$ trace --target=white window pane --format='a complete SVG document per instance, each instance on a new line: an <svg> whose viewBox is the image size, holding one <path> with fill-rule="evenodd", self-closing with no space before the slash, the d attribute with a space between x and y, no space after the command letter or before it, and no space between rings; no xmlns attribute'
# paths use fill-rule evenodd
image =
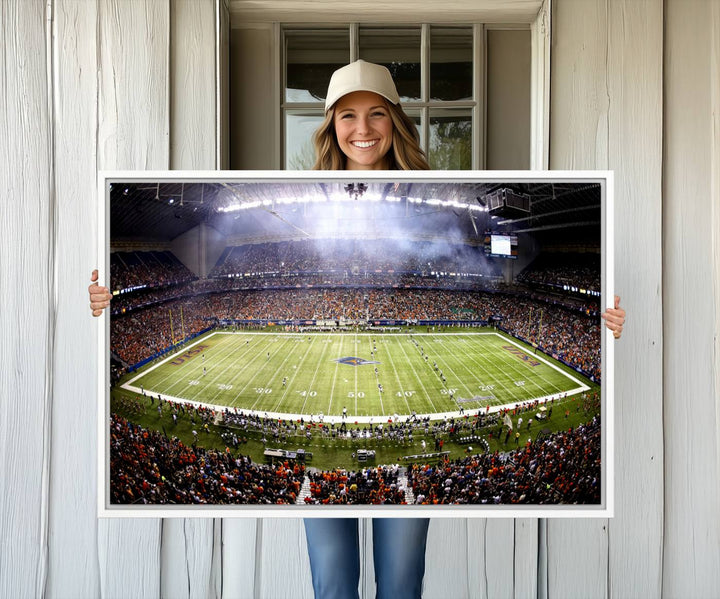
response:
<svg viewBox="0 0 720 599"><path fill-rule="evenodd" d="M359 31L359 57L364 60L386 66L390 71L392 75L402 102L421 100L421 31L420 27L386 29L361 27Z"/></svg>
<svg viewBox="0 0 720 599"><path fill-rule="evenodd" d="M286 53L286 87L284 96L286 102L311 102L324 101L330 77L335 70L349 63L350 59L349 30L344 29L302 31L287 31L285 35Z"/></svg>
<svg viewBox="0 0 720 599"><path fill-rule="evenodd" d="M430 99L434 101L446 101L473 100L473 32L471 27L460 28L432 27L430 38Z"/></svg>
<svg viewBox="0 0 720 599"><path fill-rule="evenodd" d="M286 113L285 124L285 138L286 142L285 161L285 170L310 170L315 162L315 154L312 142L312 135L322 122L324 117L322 113L303 112Z"/></svg>
<svg viewBox="0 0 720 599"><path fill-rule="evenodd" d="M472 166L472 120L470 111L466 109L432 109L430 113L429 127L430 137L428 152L428 160L431 168L435 170L469 170Z"/></svg>

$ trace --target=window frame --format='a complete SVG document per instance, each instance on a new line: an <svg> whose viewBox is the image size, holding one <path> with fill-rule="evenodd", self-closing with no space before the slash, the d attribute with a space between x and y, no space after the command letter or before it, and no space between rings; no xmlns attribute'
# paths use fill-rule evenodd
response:
<svg viewBox="0 0 720 599"><path fill-rule="evenodd" d="M551 21L551 0L538 0L537 5L527 6L527 12L521 13L499 5L487 6L480 4L462 13L458 12L457 7L453 10L432 8L426 3L418 4L415 10L404 10L402 14L414 13L425 21L442 25L449 15L452 22L515 23L507 27L528 26L531 32L530 170L545 170L549 168L549 160ZM284 116L281 104L284 87L284 54L282 28L321 27L317 24L322 17L326 28L351 24L342 16L350 13L324 10L317 1L309 11L299 11L295 0L292 5L277 0L255 3L252 11L240 0L230 0L230 18L232 27L253 26L253 23L265 22L272 27L274 69L272 102L275 118L270 133L275 141L273 151L275 168L282 169L285 161L284 126ZM473 144L473 164L485 164L485 109L475 107L474 122L484 131L481 143ZM385 9L382 17L365 8L365 12L355 10L354 15L365 15L368 21L385 20L386 24L393 23ZM476 97L485 99L485 72L482 77L475 77L474 90L479 90ZM485 65L484 43L475 45L476 57ZM381 2L376 5L378 11L384 7ZM482 56L476 56L479 49L483 51ZM346 5L347 12L353 5Z"/></svg>
<svg viewBox="0 0 720 599"><path fill-rule="evenodd" d="M485 93L486 65L485 60L487 40L484 23L395 23L389 24L367 23L344 23L304 24L291 23L279 26L280 88L279 100L280 134L280 168L285 169L287 164L286 117L295 110L311 112L317 110L321 115L322 102L287 102L285 92L287 88L287 34L299 32L307 33L347 29L351 63L359 58L359 48L360 28L385 29L418 28L420 32L421 100L404 102L403 106L410 115L420 114L420 130L421 146L427 153L430 137L430 114L433 109L459 108L468 110L471 115L472 130L471 137L471 170L482 170L485 166L485 122L486 102ZM430 99L430 39L432 27L444 28L461 27L470 31L472 38L472 59L473 65L472 100L439 101ZM529 29L529 25L511 26Z"/></svg>

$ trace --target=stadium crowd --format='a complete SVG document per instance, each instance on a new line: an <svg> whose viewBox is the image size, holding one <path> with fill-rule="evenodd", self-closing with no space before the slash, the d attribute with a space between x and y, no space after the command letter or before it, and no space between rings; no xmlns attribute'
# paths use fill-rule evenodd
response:
<svg viewBox="0 0 720 599"><path fill-rule="evenodd" d="M187 282L196 278L194 274L177 259L171 252L136 251L134 252L112 252L110 256L110 287L114 290L119 290L142 286L162 287Z"/></svg>
<svg viewBox="0 0 720 599"><path fill-rule="evenodd" d="M420 418L414 415L406 419L391 416L373 423L352 424L352 420L338 423L323 421L322 416L313 414L306 419L302 418L296 421L272 418L238 410L226 408L223 414L223 424L230 432L248 433L254 431L260 433L265 442L285 442L294 437L312 438L317 435L325 438L359 440L371 439L401 444L412 443L414 436L427 436L437 441L456 435L479 433L483 427L492 426L498 422L498 414L478 413L474 417L448 418L443 420L431 421L429 417Z"/></svg>
<svg viewBox="0 0 720 599"><path fill-rule="evenodd" d="M310 482L310 495L304 499L306 504L336 505L348 504L368 504L372 505L405 504L405 489L398 484L400 470L399 465L366 468L356 471L349 471L342 469L326 471L308 471Z"/></svg>
<svg viewBox="0 0 720 599"><path fill-rule="evenodd" d="M248 268L255 276L199 280L169 252L113 252L111 263L113 288L147 284L155 285L117 296L113 302L111 349L120 360L131 366L222 320L347 320L354 321L387 319L402 320L494 321L509 333L597 378L600 374L600 325L594 300L585 303L537 291L520 291L509 286L499 293L487 288L496 280L440 276L421 276L397 273L402 269L458 268L470 255L475 264L487 262L479 249L461 245L387 240L314 240L246 245L227 249L216 272L220 274ZM597 256L587 254L574 266L575 258L564 255L542 255L517 278L524 282L591 284L598 279ZM337 268L339 272L316 272L321 268ZM374 269L394 270L396 273L378 273ZM266 268L270 274L256 274Z"/></svg>
<svg viewBox="0 0 720 599"><path fill-rule="evenodd" d="M601 430L599 417L594 417L590 423L531 442L530 438L523 448L506 453L473 455L441 465L415 465L408 471L408 480L415 496L415 502L422 505L443 504L595 504L600 502L601 458Z"/></svg>
<svg viewBox="0 0 720 599"><path fill-rule="evenodd" d="M110 425L111 504L296 504L306 473L310 482L310 495L303 500L308 504L402 504L406 502L405 490L399 481L405 470L397 465L370 467L356 471L341 469L322 471L306 470L302 464L286 461L269 466L254 464L249 457L233 453L229 447L223 452L186 445L176 438L145 429L113 414ZM414 494L416 504L595 504L600 502L601 458L601 436L600 419L596 416L589 423L557 433L527 440L524 446L512 451L476 454L468 447L468 457L437 463L420 461L407 469L407 484Z"/></svg>
<svg viewBox="0 0 720 599"><path fill-rule="evenodd" d="M113 300L111 306L111 312L113 316L130 312L137 309L149 307L174 300L189 298L221 290L220 280L195 280L190 282L159 288L146 288L118 295Z"/></svg>
<svg viewBox="0 0 720 599"><path fill-rule="evenodd" d="M514 336L536 345L544 351L571 364L596 377L600 376L600 325L599 320L580 311L569 310L562 306L543 303L520 295L439 290L399 289L331 289L301 290L250 291L200 295L116 316L112 321L111 349L126 363L134 364L211 325L218 320L294 319L357 320L365 319L440 320L499 320L501 328Z"/></svg>
<svg viewBox="0 0 720 599"><path fill-rule="evenodd" d="M323 239L303 240L261 243L233 247L220 258L219 262L210 273L211 277L232 274L267 272L296 273L334 270L356 272L394 271L435 272L439 271L466 272L479 272L498 277L501 273L499 266L487 260L481 247L475 247L460 243L413 241L397 239L361 240Z"/></svg>
<svg viewBox="0 0 720 599"><path fill-rule="evenodd" d="M542 254L529 266L520 273L517 278L518 282L529 283L559 287L567 286L596 291L600 291L600 253L564 253Z"/></svg>
<svg viewBox="0 0 720 599"><path fill-rule="evenodd" d="M249 457L237 453L234 457L229 448L222 452L186 445L176 438L143 428L113 414L110 425L110 495L112 504L295 504L304 478L304 466L297 464L284 463L268 466L254 464Z"/></svg>
<svg viewBox="0 0 720 599"><path fill-rule="evenodd" d="M195 298L173 301L156 308L148 308L132 312L126 315L115 317L111 320L111 350L114 355L129 365L134 365L211 326L213 322L207 296L200 296Z"/></svg>

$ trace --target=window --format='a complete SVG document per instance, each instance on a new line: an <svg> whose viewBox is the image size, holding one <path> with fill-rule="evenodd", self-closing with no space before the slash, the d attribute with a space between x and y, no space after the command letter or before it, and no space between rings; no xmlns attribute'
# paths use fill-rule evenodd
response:
<svg viewBox="0 0 720 599"><path fill-rule="evenodd" d="M484 114L480 82L484 80L484 67L481 60L484 37L481 25L460 26L434 25L392 26L351 25L342 27L314 28L285 28L282 33L284 76L282 97L284 169L305 170L312 167L314 156L311 137L324 115L324 98L330 77L334 70L358 58L385 65L393 75L404 110L416 121L423 146L432 169L481 169L481 146L484 142L482 123Z"/></svg>

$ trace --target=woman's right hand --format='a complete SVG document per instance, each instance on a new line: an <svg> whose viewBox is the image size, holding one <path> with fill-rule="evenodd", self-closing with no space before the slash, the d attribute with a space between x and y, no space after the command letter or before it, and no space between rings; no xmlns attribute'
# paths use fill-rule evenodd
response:
<svg viewBox="0 0 720 599"><path fill-rule="evenodd" d="M109 306L112 295L107 287L102 287L97 284L98 276L98 270L96 269L92 272L91 279L92 283L88 288L90 302L90 306L93 316L98 317L103 313L103 310Z"/></svg>

